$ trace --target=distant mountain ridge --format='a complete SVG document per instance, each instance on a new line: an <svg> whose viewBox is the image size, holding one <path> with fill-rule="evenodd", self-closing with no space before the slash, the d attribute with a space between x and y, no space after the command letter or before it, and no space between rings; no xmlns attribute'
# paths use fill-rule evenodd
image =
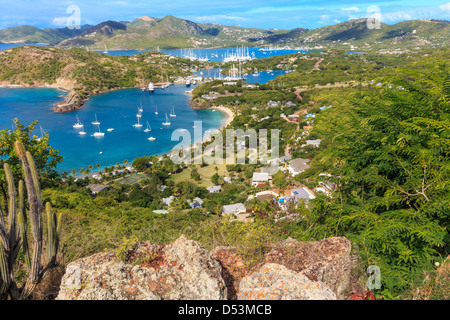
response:
<svg viewBox="0 0 450 320"><path fill-rule="evenodd" d="M0 30L0 42L7 43L53 43L58 43L70 37L74 37L79 35L91 26L86 24L79 29L60 28L52 29L50 28L42 29L32 26L24 25L25 26L12 27Z"/></svg>
<svg viewBox="0 0 450 320"><path fill-rule="evenodd" d="M379 43L385 46L393 46L400 44L411 46L430 44L448 44L450 29L450 21L436 20L414 20L401 22L393 25L380 24L381 29L370 29L367 24L367 19L357 19L312 30L301 28L290 30L261 29L206 23L198 23L168 15L162 18L143 16L129 22L106 21L94 26L87 26L80 30L58 29L41 29L29 26L16 27L0 30L0 41L7 42L16 41L58 43L58 47L74 47L87 46L95 50L103 50L105 46L111 50L170 48L205 48L238 46L242 45L251 46L290 46L319 45L331 45L335 43L350 42L356 46Z"/></svg>

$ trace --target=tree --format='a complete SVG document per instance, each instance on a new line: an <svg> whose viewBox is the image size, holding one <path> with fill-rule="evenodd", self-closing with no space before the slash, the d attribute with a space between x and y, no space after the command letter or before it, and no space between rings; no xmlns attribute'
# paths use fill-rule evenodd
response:
<svg viewBox="0 0 450 320"><path fill-rule="evenodd" d="M331 144L319 154L319 162L328 164L330 173L339 178L338 195L328 206L314 207L323 224L338 234L345 235L362 246L364 261L380 266L384 275L383 287L394 293L406 288L418 277L423 269L432 268L431 263L442 255L448 255L449 249L450 204L449 165L450 141L449 100L450 94L449 75L445 67L431 68L432 73L423 74L413 71L406 77L386 78L383 83L389 84L376 89L369 89L350 99L351 107L342 108L332 116L328 114L318 118L317 129ZM317 225L308 231L317 233L321 228Z"/></svg>
<svg viewBox="0 0 450 320"><path fill-rule="evenodd" d="M33 156L41 184L45 187L53 184L60 176L55 169L58 163L62 162L63 158L58 151L49 146L49 137L47 133L43 138L38 140L32 133L39 121L33 121L30 125L26 126L19 123L18 119L13 119L15 128L13 131L4 129L0 131L0 168L7 162L11 168L12 173L15 180L23 179L23 173L19 158L14 148L14 143L19 140L24 146ZM4 170L0 169L0 197L3 201L5 211L7 211L7 188Z"/></svg>

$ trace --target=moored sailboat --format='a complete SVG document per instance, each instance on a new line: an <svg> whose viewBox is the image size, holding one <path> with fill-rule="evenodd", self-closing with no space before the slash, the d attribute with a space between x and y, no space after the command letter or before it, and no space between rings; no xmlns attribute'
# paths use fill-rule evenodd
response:
<svg viewBox="0 0 450 320"><path fill-rule="evenodd" d="M169 126L171 124L168 118L167 113L166 114L166 122L163 122L162 125L167 126Z"/></svg>

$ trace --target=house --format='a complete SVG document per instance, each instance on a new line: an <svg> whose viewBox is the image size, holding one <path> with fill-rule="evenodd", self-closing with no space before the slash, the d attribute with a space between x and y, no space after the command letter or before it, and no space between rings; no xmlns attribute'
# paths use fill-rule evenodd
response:
<svg viewBox="0 0 450 320"><path fill-rule="evenodd" d="M296 106L296 104L290 101L285 104L286 107Z"/></svg>
<svg viewBox="0 0 450 320"><path fill-rule="evenodd" d="M284 210L287 210L288 206L292 204L296 205L302 202L302 201L306 204L308 204L309 200L314 199L316 198L312 191L305 187L301 187L303 188L291 189L290 191L290 195L283 197L278 199L278 203L280 207Z"/></svg>
<svg viewBox="0 0 450 320"><path fill-rule="evenodd" d="M294 176L303 172L310 167L307 163L309 162L309 159L303 159L299 158L297 159L291 160L288 165L288 170L292 176Z"/></svg>
<svg viewBox="0 0 450 320"><path fill-rule="evenodd" d="M229 183L233 182L232 181L232 178L230 177L224 177L223 180L224 178L224 182Z"/></svg>
<svg viewBox="0 0 450 320"><path fill-rule="evenodd" d="M170 206L172 205L170 204L174 201L175 197L173 196L171 196L167 198L163 198L162 200L165 205Z"/></svg>
<svg viewBox="0 0 450 320"><path fill-rule="evenodd" d="M242 87L244 88L251 89L258 88L260 87L254 84L243 84Z"/></svg>
<svg viewBox="0 0 450 320"><path fill-rule="evenodd" d="M280 101L270 101L266 104L270 107L277 107L280 103Z"/></svg>
<svg viewBox="0 0 450 320"><path fill-rule="evenodd" d="M90 184L87 186L86 187L88 190L89 188L93 196L97 195L100 192L106 189L108 189L108 187L107 185L95 184Z"/></svg>
<svg viewBox="0 0 450 320"><path fill-rule="evenodd" d="M224 205L222 210L222 214L234 214L245 213L246 211L244 204L240 203L235 203L237 204L228 205Z"/></svg>
<svg viewBox="0 0 450 320"><path fill-rule="evenodd" d="M189 206L193 209L202 207L202 205L204 201L201 199L197 197L192 201L188 202Z"/></svg>
<svg viewBox="0 0 450 320"><path fill-rule="evenodd" d="M310 145L315 147L319 147L322 140L321 139L317 139L315 140L306 140L306 144L304 145L302 145L302 147Z"/></svg>
<svg viewBox="0 0 450 320"><path fill-rule="evenodd" d="M210 186L212 187L208 187L207 190L210 193L217 193L221 192L221 187L219 186Z"/></svg>
<svg viewBox="0 0 450 320"><path fill-rule="evenodd" d="M259 172L261 173L256 172L254 173L253 174L252 181L252 185L256 187L257 186L261 184L268 183L273 178L266 172Z"/></svg>
<svg viewBox="0 0 450 320"><path fill-rule="evenodd" d="M153 210L153 213L160 214L167 214L170 212L167 210Z"/></svg>

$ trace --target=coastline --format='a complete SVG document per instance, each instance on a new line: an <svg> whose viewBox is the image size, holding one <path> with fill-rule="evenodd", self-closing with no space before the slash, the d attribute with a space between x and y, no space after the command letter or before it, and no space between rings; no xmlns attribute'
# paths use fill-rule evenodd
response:
<svg viewBox="0 0 450 320"><path fill-rule="evenodd" d="M220 106L215 106L208 109L211 109L216 110L220 112L225 115L224 119L222 121L220 129L219 127L218 129L221 130L225 128L229 125L230 125L232 121L233 121L235 116L233 111L230 109L226 107Z"/></svg>

